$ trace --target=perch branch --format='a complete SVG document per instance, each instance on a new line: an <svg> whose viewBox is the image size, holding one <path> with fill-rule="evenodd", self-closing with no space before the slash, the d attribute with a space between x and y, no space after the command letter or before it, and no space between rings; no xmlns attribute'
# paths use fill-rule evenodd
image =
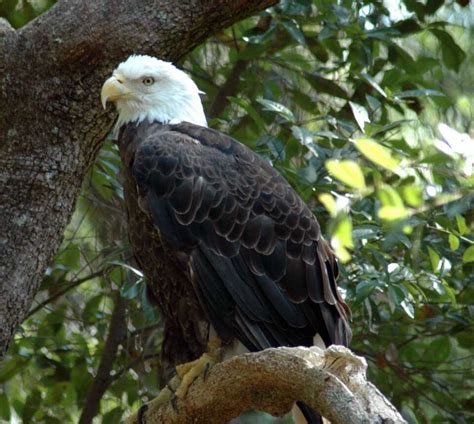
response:
<svg viewBox="0 0 474 424"><path fill-rule="evenodd" d="M351 423L406 423L390 402L366 379L366 360L356 356L347 348L340 346L332 346L324 351L316 347L310 348L277 348L237 356L214 366L205 378L200 377L193 383L184 399L178 398L170 402L173 393L167 388L163 389L159 397L151 401L143 415L147 424L160 423L178 424L191 422L196 423L218 424L224 423L248 410L263 410L275 415L282 415L288 412L296 400L302 401L319 412L334 424ZM126 424L138 424L138 416L135 414L127 419ZM180 382L176 376L168 385L174 387Z"/></svg>

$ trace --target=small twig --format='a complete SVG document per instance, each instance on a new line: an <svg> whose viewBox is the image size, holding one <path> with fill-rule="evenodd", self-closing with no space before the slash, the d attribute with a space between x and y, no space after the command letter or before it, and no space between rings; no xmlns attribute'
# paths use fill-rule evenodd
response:
<svg viewBox="0 0 474 424"><path fill-rule="evenodd" d="M102 275L108 271L109 267L95 272L84 277L71 282L64 288L42 302L30 310L25 320L29 318L41 309L50 303L62 296L70 290L76 287L85 282Z"/></svg>

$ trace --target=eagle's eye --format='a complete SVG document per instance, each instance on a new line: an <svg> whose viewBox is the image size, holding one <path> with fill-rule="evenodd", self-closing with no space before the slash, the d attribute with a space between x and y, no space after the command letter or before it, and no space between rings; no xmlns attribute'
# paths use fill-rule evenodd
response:
<svg viewBox="0 0 474 424"><path fill-rule="evenodd" d="M147 86L152 86L150 85L154 84L155 80L153 77L147 76L149 77L145 77L142 79L142 83Z"/></svg>

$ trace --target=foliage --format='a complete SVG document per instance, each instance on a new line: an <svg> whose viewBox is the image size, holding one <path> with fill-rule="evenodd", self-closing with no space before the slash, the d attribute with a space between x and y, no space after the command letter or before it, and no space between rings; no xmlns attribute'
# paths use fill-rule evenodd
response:
<svg viewBox="0 0 474 424"><path fill-rule="evenodd" d="M474 415L474 386L465 376L473 369L474 237L473 192L474 141L466 133L472 133L473 51L469 49L474 14L461 2L404 0L389 9L381 2L360 1L284 0L280 5L230 28L197 48L181 63L207 94L205 102L211 125L231 134L269 159L288 179L314 211L340 259L342 276L340 281L353 312L353 349L369 360L371 380L399 407L409 422L470 422ZM146 301L142 274L133 268L124 227L117 150L109 141L104 147L87 181L62 249L46 275L35 307L19 332L0 373L0 420L17 416L23 422L77 421L99 364L118 290L126 300L127 325L101 405L102 422L113 422L158 392L155 367L159 367L160 322L158 313ZM2 2L0 12L19 26L12 13L26 15L29 1L18 6L16 2Z"/></svg>

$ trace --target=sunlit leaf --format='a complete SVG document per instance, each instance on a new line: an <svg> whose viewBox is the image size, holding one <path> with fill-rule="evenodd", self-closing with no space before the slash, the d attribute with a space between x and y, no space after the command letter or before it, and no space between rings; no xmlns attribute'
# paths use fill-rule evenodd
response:
<svg viewBox="0 0 474 424"><path fill-rule="evenodd" d="M471 262L473 262L474 260L474 245L472 245L468 247L463 254L463 255L462 259L464 263Z"/></svg>
<svg viewBox="0 0 474 424"><path fill-rule="evenodd" d="M327 169L331 174L344 183L351 187L358 189L365 189L365 179L362 170L356 162L349 160L328 160L325 165Z"/></svg>
<svg viewBox="0 0 474 424"><path fill-rule="evenodd" d="M459 248L460 244L459 238L457 237L453 234L449 234L448 240L449 240L450 249L453 251L455 251Z"/></svg>
<svg viewBox="0 0 474 424"><path fill-rule="evenodd" d="M331 242L336 254L340 260L344 263L350 260L351 256L348 250L354 247L353 243L352 234L352 223L348 215L345 214L337 218L335 227L333 231Z"/></svg>
<svg viewBox="0 0 474 424"><path fill-rule="evenodd" d="M357 149L368 159L376 164L393 171L397 167L399 162L392 155L390 150L384 146L376 142L375 140L367 138L361 138L354 141Z"/></svg>
<svg viewBox="0 0 474 424"><path fill-rule="evenodd" d="M394 221L398 220L403 219L409 216L409 212L406 208L398 206L384 206L379 209L378 215L381 219L389 221Z"/></svg>
<svg viewBox="0 0 474 424"><path fill-rule="evenodd" d="M336 202L333 196L328 193L323 193L319 195L319 199L322 204L323 204L330 214L334 216L336 214L337 210Z"/></svg>
<svg viewBox="0 0 474 424"><path fill-rule="evenodd" d="M461 215L456 215L456 221L458 229L461 235L464 235L468 233L469 231L469 230L466 224L465 218Z"/></svg>
<svg viewBox="0 0 474 424"><path fill-rule="evenodd" d="M395 189L388 185L383 185L385 186L380 187L377 192L379 200L381 201L382 205L387 206L395 207L404 208L403 201L398 193Z"/></svg>
<svg viewBox="0 0 474 424"><path fill-rule="evenodd" d="M403 197L407 204L413 207L418 207L422 205L423 203L423 188L415 185L405 185L403 186L402 187L402 193Z"/></svg>
<svg viewBox="0 0 474 424"><path fill-rule="evenodd" d="M428 250L431 266L433 272L437 272L439 267L440 261L440 257L438 253L435 250L428 246Z"/></svg>

